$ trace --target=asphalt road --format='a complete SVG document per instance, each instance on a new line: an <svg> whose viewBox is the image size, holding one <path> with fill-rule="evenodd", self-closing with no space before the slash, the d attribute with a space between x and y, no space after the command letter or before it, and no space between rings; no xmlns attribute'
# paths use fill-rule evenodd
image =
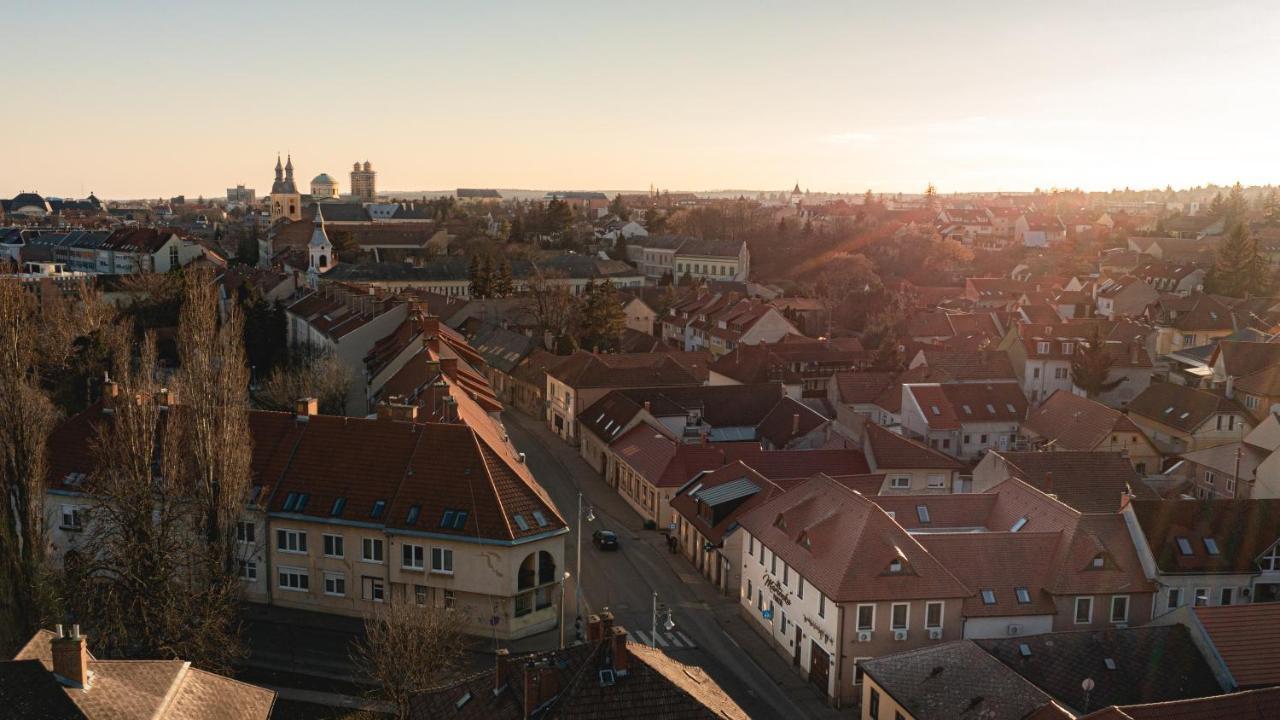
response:
<svg viewBox="0 0 1280 720"><path fill-rule="evenodd" d="M662 533L644 530L639 516L580 458L567 456L567 447L533 420L508 412L503 418L511 440L525 454L530 470L552 496L573 531L567 538L566 569L575 572L578 493L581 488L585 503L593 508L596 519L583 529L582 588L586 597L582 616L607 607L636 640L650 643L654 592L663 606L670 608L675 627L669 631L663 629L663 617L658 618L657 646L681 662L702 667L752 718L811 718L720 626L711 607L696 595L693 585L707 583L691 565L672 567ZM600 528L617 532L622 549L604 552L591 544L591 533ZM566 623L568 636L573 637L572 618ZM571 582L566 591L573 593L576 587ZM562 446L553 452L555 442Z"/></svg>

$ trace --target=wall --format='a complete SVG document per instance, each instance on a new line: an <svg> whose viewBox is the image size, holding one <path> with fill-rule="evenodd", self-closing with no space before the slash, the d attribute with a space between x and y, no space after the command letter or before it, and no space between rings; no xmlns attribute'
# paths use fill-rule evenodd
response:
<svg viewBox="0 0 1280 720"><path fill-rule="evenodd" d="M1009 627L1012 623L1020 626L1017 635L1031 635L1048 633L1053 631L1054 615L1039 615L1033 616L973 617L965 619L963 636L967 639L1000 638L1010 637Z"/></svg>

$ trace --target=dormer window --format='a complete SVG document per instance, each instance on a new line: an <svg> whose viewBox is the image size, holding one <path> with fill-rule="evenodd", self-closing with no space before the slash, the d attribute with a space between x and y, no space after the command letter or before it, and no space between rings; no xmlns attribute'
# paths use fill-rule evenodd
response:
<svg viewBox="0 0 1280 720"><path fill-rule="evenodd" d="M1071 355L1073 351L1073 343L1062 343L1062 351L1064 355Z"/></svg>
<svg viewBox="0 0 1280 720"><path fill-rule="evenodd" d="M900 559L895 559L890 562L888 568L889 573L894 574L900 573L902 570L902 563Z"/></svg>
<svg viewBox="0 0 1280 720"><path fill-rule="evenodd" d="M799 544L806 549L811 549L811 540L807 533L802 533L798 540Z"/></svg>
<svg viewBox="0 0 1280 720"><path fill-rule="evenodd" d="M1037 353L1043 355L1049 353L1050 349L1050 343L1046 342L1037 342Z"/></svg>
<svg viewBox="0 0 1280 720"><path fill-rule="evenodd" d="M784 516L780 512L775 519L774 526L775 527L782 530L787 530L787 524Z"/></svg>
<svg viewBox="0 0 1280 720"><path fill-rule="evenodd" d="M1091 567L1095 569L1103 569L1106 565L1106 558L1104 553L1099 553L1091 560Z"/></svg>

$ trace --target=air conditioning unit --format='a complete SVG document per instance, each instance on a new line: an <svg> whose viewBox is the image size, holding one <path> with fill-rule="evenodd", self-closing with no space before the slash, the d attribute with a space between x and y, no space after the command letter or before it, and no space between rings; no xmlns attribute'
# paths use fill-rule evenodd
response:
<svg viewBox="0 0 1280 720"><path fill-rule="evenodd" d="M894 637L895 641L905 641L908 634L906 630L894 630Z"/></svg>
<svg viewBox="0 0 1280 720"><path fill-rule="evenodd" d="M1019 624L1009 624L1007 627L1007 635L1012 636L1020 635L1022 631L1022 626Z"/></svg>
<svg viewBox="0 0 1280 720"><path fill-rule="evenodd" d="M857 639L858 642L870 642L872 638L872 632L867 630L863 630L858 632Z"/></svg>
<svg viewBox="0 0 1280 720"><path fill-rule="evenodd" d="M930 640L940 640L942 637L942 628L933 628L928 630L928 636Z"/></svg>

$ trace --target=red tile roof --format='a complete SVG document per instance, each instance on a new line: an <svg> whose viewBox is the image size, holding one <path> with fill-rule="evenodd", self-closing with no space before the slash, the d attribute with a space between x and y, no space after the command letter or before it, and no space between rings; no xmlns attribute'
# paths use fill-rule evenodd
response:
<svg viewBox="0 0 1280 720"><path fill-rule="evenodd" d="M1020 422L1025 416L1028 404L1025 396L1016 382L995 383L921 384L904 385L904 389L913 395L922 412L926 423L933 429L958 429L968 423L1007 422L1013 423Z"/></svg>
<svg viewBox="0 0 1280 720"><path fill-rule="evenodd" d="M1280 603L1251 603L1242 605L1199 607L1192 608L1196 618L1203 627L1238 687L1243 689L1280 684Z"/></svg>
<svg viewBox="0 0 1280 720"><path fill-rule="evenodd" d="M807 406L789 397L783 397L755 428L758 439L766 440L776 448L783 448L794 439L806 435L827 423L828 419Z"/></svg>
<svg viewBox="0 0 1280 720"><path fill-rule="evenodd" d="M1114 706L1083 716L1080 720L1272 720L1280 716L1280 687L1178 701L1137 705Z"/></svg>
<svg viewBox="0 0 1280 720"><path fill-rule="evenodd" d="M903 436L886 429L874 423L866 423L864 427L864 449L868 455L868 460L876 470L936 469L962 470L965 466L954 458L931 448L918 441Z"/></svg>

